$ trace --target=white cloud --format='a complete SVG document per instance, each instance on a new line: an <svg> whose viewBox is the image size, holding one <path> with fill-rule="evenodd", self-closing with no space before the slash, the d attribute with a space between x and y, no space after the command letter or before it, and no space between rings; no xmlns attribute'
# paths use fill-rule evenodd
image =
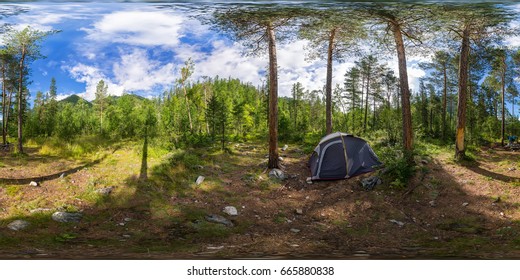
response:
<svg viewBox="0 0 520 280"><path fill-rule="evenodd" d="M174 63L168 63L165 64L160 61L151 59L144 49L135 48L128 52L119 51L120 55L111 65L111 67L101 68L96 66L79 63L71 67L63 67L63 70L67 71L73 79L81 83L85 83L85 92L79 94L87 100L93 100L95 97L96 86L101 79L108 85L108 93L111 95L119 96L125 91L146 91L150 92L158 89L163 90L172 86L175 80L174 69Z"/></svg>
<svg viewBox="0 0 520 280"><path fill-rule="evenodd" d="M215 41L213 44L214 49L211 54L193 53L195 65L194 78L197 79L205 76L212 77L218 76L222 78L232 77L237 78L244 82L249 82L256 85L261 84L262 79L265 78L258 73L267 67L267 60L259 57L244 57L242 54L242 47L238 44L234 44L230 46L226 46L222 41Z"/></svg>
<svg viewBox="0 0 520 280"><path fill-rule="evenodd" d="M87 32L87 39L103 43L122 43L137 46L165 46L172 47L179 44L179 38L182 36L180 31L183 18L179 16L162 12L138 11L117 11L103 16L98 22L94 23L93 28L86 28L80 29Z"/></svg>
<svg viewBox="0 0 520 280"><path fill-rule="evenodd" d="M141 49L133 49L132 51L121 55L121 60L113 64L113 72L115 82L126 90L133 91L149 91L158 86L164 88L171 86L174 82L174 67L173 63L168 63L164 64L157 60L151 60L145 50Z"/></svg>
<svg viewBox="0 0 520 280"><path fill-rule="evenodd" d="M96 87L99 81L102 80L108 85L108 94L113 95L120 96L123 92L123 87L114 83L99 69L97 67L85 65L85 64L80 63L72 67L66 66L62 68L67 71L68 71L72 78L74 78L77 82L81 82L86 84L85 92L77 94L80 96L88 100L93 100L95 97Z"/></svg>

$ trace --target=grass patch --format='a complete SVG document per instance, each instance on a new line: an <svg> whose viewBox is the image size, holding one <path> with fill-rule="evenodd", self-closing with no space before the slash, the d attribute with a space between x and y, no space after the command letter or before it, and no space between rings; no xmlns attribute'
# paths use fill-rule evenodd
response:
<svg viewBox="0 0 520 280"><path fill-rule="evenodd" d="M13 197L20 193L22 188L21 186L15 185L10 185L5 187L6 194L11 197Z"/></svg>
<svg viewBox="0 0 520 280"><path fill-rule="evenodd" d="M54 137L53 138L33 139L29 140L32 146L39 147L39 154L43 156L53 156L63 158L70 158L83 160L87 157L91 157L101 150L105 150L111 146L111 142L109 140L96 136L84 136L69 140L65 140Z"/></svg>

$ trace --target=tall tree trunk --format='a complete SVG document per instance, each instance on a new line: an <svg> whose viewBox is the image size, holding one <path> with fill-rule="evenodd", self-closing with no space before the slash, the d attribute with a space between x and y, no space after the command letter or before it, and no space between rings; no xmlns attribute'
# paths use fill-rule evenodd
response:
<svg viewBox="0 0 520 280"><path fill-rule="evenodd" d="M269 50L269 153L268 168L279 168L278 151L278 104L277 99L278 91L276 46L275 34L273 26L269 23L267 27L267 31Z"/></svg>
<svg viewBox="0 0 520 280"><path fill-rule="evenodd" d="M326 133L328 134L332 133L332 102L331 98L332 92L332 75L333 59L334 39L335 41L336 28L331 30L329 37L328 54L327 62L326 93Z"/></svg>
<svg viewBox="0 0 520 280"><path fill-rule="evenodd" d="M364 119L363 131L365 134L366 130L367 123L368 105L369 90L370 82L370 71L371 73L370 65L368 65L367 77L366 88L365 106Z"/></svg>
<svg viewBox="0 0 520 280"><path fill-rule="evenodd" d="M371 127L372 131L375 129L376 123L376 99L374 94L373 96L373 116L372 129Z"/></svg>
<svg viewBox="0 0 520 280"><path fill-rule="evenodd" d="M147 163L148 149L148 127L146 124L145 126L144 141L143 145L142 154L142 158L141 167L140 171L139 180L145 181L148 179L147 174L148 167Z"/></svg>
<svg viewBox="0 0 520 280"><path fill-rule="evenodd" d="M357 81L356 80L355 82L353 78L352 87L352 95L351 104L352 118L352 122L351 133L354 133L355 125L355 110L356 106L355 105L355 95L356 85L355 85Z"/></svg>
<svg viewBox="0 0 520 280"><path fill-rule="evenodd" d="M23 108L22 104L23 100L23 92L24 62L26 54L26 50L24 45L22 48L22 55L20 60L19 69L20 73L19 74L19 78L18 99L18 153L23 153L22 133L23 117Z"/></svg>
<svg viewBox="0 0 520 280"><path fill-rule="evenodd" d="M184 94L186 103L188 116L190 128L190 132L193 132L193 127L191 115L189 103L189 100L187 94L186 87L184 82L183 80L182 85Z"/></svg>
<svg viewBox="0 0 520 280"><path fill-rule="evenodd" d="M2 118L3 116L2 125L2 140L4 145L8 144L7 143L7 128L6 111L7 99L6 101L7 96L6 91L6 79L5 72L6 70L5 65L2 65L2 70L1 68L2 74Z"/></svg>
<svg viewBox="0 0 520 280"><path fill-rule="evenodd" d="M443 90L442 109L442 140L445 141L446 139L446 125L447 105L447 66L445 63L443 66Z"/></svg>
<svg viewBox="0 0 520 280"><path fill-rule="evenodd" d="M207 84L205 84L204 87L204 100L205 108L207 111L208 106L207 95ZM209 124L207 119L206 121L206 134L210 135L208 134L210 134L209 128Z"/></svg>
<svg viewBox="0 0 520 280"><path fill-rule="evenodd" d="M501 75L501 81L502 91L501 96L502 108L501 121L502 119L501 128L501 145L504 146L505 136L505 82L506 66L507 68L506 61L506 55L504 51L504 55L502 57L501 64L502 68Z"/></svg>
<svg viewBox="0 0 520 280"><path fill-rule="evenodd" d="M405 49L401 30L399 24L395 22L391 22L391 28L393 32L397 50L399 71L399 76L401 99L402 112L403 130L403 147L405 152L405 156L410 165L413 161L413 140L412 123L410 103L410 92L408 82L407 69L406 62Z"/></svg>
<svg viewBox="0 0 520 280"><path fill-rule="evenodd" d="M468 81L468 65L470 49L469 35L470 31L469 25L466 25L463 32L462 44L461 49L459 65L459 83L458 94L457 127L456 132L455 155L455 160L460 160L464 158L465 154L465 142L464 144L465 132L466 116Z"/></svg>

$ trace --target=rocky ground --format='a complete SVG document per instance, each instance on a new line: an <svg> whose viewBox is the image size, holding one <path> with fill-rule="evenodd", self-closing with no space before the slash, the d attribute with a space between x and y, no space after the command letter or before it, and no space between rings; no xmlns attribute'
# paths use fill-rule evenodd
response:
<svg viewBox="0 0 520 280"><path fill-rule="evenodd" d="M198 149L169 153L151 150L148 159L147 180L139 179L142 162L141 147L130 145L108 149L83 160L75 160L39 155L37 148L29 149L29 155L21 158L3 154L0 169L0 258L142 259L243 258L337 258L341 259L372 258L396 259L407 258L520 258L520 153L498 148L486 148L479 152L476 160L460 164L452 162L449 151L416 158L417 172L405 188L399 188L383 176L382 184L367 192L360 181L375 174L367 174L348 180L306 183L309 172L306 165L308 157L299 147L290 146L282 152L285 180L271 179L265 167L266 147L256 144L232 144L231 153Z"/></svg>

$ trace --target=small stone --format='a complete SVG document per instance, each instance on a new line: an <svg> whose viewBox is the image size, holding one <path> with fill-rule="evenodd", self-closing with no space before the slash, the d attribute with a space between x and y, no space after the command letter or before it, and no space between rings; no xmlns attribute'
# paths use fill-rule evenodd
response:
<svg viewBox="0 0 520 280"><path fill-rule="evenodd" d="M22 230L29 226L30 224L29 222L22 220L15 220L7 225L8 228L14 231L17 231Z"/></svg>
<svg viewBox="0 0 520 280"><path fill-rule="evenodd" d="M286 151L288 149L288 145L284 145L281 150L284 151Z"/></svg>
<svg viewBox="0 0 520 280"><path fill-rule="evenodd" d="M233 227L234 225L232 222L221 216L220 215L210 214L211 215L207 215L205 218L207 221L217 223L223 224L229 227Z"/></svg>
<svg viewBox="0 0 520 280"><path fill-rule="evenodd" d="M468 206L470 204L467 202L465 202L461 205L464 207Z"/></svg>
<svg viewBox="0 0 520 280"><path fill-rule="evenodd" d="M307 200L311 198L308 196L305 197L306 201Z"/></svg>
<svg viewBox="0 0 520 280"><path fill-rule="evenodd" d="M502 212L500 212L500 216L504 216L505 214Z"/></svg>
<svg viewBox="0 0 520 280"><path fill-rule="evenodd" d="M55 221L64 223L75 222L79 222L82 218L83 215L81 213L61 212L56 212L52 214L52 219Z"/></svg>
<svg viewBox="0 0 520 280"><path fill-rule="evenodd" d="M296 210L295 208L295 213L299 215L303 215L303 210L301 208L297 208Z"/></svg>
<svg viewBox="0 0 520 280"><path fill-rule="evenodd" d="M431 207L435 207L436 206L436 202L433 200L429 202L429 203Z"/></svg>
<svg viewBox="0 0 520 280"><path fill-rule="evenodd" d="M279 162L280 161L284 161L284 158L282 157L278 157Z"/></svg>
<svg viewBox="0 0 520 280"><path fill-rule="evenodd" d="M238 213L237 209L233 206L226 206L225 208L224 206L223 212L231 216L237 216L238 214Z"/></svg>
<svg viewBox="0 0 520 280"><path fill-rule="evenodd" d="M394 219L390 219L392 220L388 220L391 222L398 225L400 227L404 226L405 224L405 223Z"/></svg>
<svg viewBox="0 0 520 280"><path fill-rule="evenodd" d="M125 226L126 224L122 222L117 225L121 226Z"/></svg>
<svg viewBox="0 0 520 280"><path fill-rule="evenodd" d="M198 178L197 178L195 183L197 184L195 185L199 185L204 181L205 177L203 176L198 176Z"/></svg>
<svg viewBox="0 0 520 280"><path fill-rule="evenodd" d="M280 180L284 180L287 179L287 176L282 170L275 168L269 172L269 177L271 178L275 178Z"/></svg>
<svg viewBox="0 0 520 280"><path fill-rule="evenodd" d="M95 193L97 193L101 195L106 196L110 195L113 190L113 187L107 187L103 188L95 190Z"/></svg>
<svg viewBox="0 0 520 280"><path fill-rule="evenodd" d="M125 223L126 222L128 222L132 221L132 219L127 217L128 218L124 218Z"/></svg>
<svg viewBox="0 0 520 280"><path fill-rule="evenodd" d="M122 236L122 237L127 238L131 238L131 235L125 234L123 235Z"/></svg>
<svg viewBox="0 0 520 280"><path fill-rule="evenodd" d="M291 228L290 231L294 233L299 233L301 230L295 228Z"/></svg>
<svg viewBox="0 0 520 280"><path fill-rule="evenodd" d="M33 181L32 181L28 184L33 187L37 187L39 184L37 182Z"/></svg>

